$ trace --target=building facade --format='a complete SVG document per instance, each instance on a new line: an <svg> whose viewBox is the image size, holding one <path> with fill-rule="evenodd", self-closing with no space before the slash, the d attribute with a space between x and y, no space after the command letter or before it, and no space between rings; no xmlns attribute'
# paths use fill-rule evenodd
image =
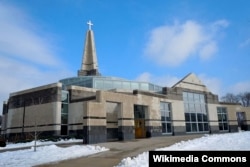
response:
<svg viewBox="0 0 250 167"><path fill-rule="evenodd" d="M196 133L215 133L236 132L240 129L245 130L250 130L250 108L241 106L240 104L228 104L219 102L218 96L210 92L208 88L199 80L195 74L190 73L177 83L171 87L163 87L151 83L143 82L131 81L115 77L109 77L101 76L98 70L96 52L93 32L90 28L87 32L81 69L78 72L78 76L60 80L59 82L13 93L10 93L8 100L3 104L2 127L1 134L11 141L14 141L21 138L27 138L35 131L39 131L43 137L60 136L68 136L82 138L84 143L97 143L116 140L129 140L137 138L146 138L165 135L182 135Z"/></svg>

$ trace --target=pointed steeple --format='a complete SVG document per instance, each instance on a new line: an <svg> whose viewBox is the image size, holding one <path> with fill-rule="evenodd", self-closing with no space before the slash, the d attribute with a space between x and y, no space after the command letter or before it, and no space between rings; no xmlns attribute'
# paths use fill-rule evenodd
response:
<svg viewBox="0 0 250 167"><path fill-rule="evenodd" d="M96 50L94 38L94 34L91 28L92 25L91 21L87 22L87 23L89 26L89 28L86 34L85 45L83 53L81 68L82 69L78 70L78 76L89 76L100 75L99 71L98 70L98 65L96 53Z"/></svg>

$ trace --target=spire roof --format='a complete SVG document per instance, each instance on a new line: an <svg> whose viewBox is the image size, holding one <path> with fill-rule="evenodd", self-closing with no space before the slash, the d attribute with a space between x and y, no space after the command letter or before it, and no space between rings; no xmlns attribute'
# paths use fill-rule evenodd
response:
<svg viewBox="0 0 250 167"><path fill-rule="evenodd" d="M81 68L78 72L78 76L98 75L100 75L100 73L98 71L98 65L96 51L95 43L94 38L94 34L92 28L91 30L91 26L93 26L93 23L90 21L87 22L87 23L89 26L89 28L86 34L85 44L83 54Z"/></svg>

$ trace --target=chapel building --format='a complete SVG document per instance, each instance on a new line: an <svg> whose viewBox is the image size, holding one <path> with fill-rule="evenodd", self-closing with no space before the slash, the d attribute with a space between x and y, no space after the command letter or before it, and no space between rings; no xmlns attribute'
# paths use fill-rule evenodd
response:
<svg viewBox="0 0 250 167"><path fill-rule="evenodd" d="M39 131L43 137L60 136L69 136L83 139L83 142L87 144L118 140L130 140L138 138L147 138L159 136L183 135L201 133L207 134L214 133L220 133L237 132L239 129L244 130L250 130L250 108L237 104L219 102L218 95L212 93L195 74L191 73L187 74L184 78L171 87L164 87L148 82L144 82L132 81L116 77L102 76L99 71L93 30L91 29L92 23L88 22L89 26L86 35L82 61L76 77L62 79L55 83L50 84L21 91L10 93L8 100L4 102L1 129L1 134L10 141L14 141L21 138L27 138L35 131Z"/></svg>

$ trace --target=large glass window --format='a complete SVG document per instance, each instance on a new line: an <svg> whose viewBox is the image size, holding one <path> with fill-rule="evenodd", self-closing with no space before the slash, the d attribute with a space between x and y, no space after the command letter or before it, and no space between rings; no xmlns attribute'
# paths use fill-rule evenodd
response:
<svg viewBox="0 0 250 167"><path fill-rule="evenodd" d="M162 129L162 133L170 133L172 132L171 119L172 121L171 116L171 104L166 102L160 102L160 109L161 115Z"/></svg>
<svg viewBox="0 0 250 167"><path fill-rule="evenodd" d="M131 82L131 88L132 90L139 89L139 84L134 82Z"/></svg>
<svg viewBox="0 0 250 167"><path fill-rule="evenodd" d="M227 111L225 107L217 107L217 113L218 117L219 129L221 131L227 131L228 129L228 122Z"/></svg>
<svg viewBox="0 0 250 167"><path fill-rule="evenodd" d="M95 80L95 88L98 89L103 89L103 80Z"/></svg>
<svg viewBox="0 0 250 167"><path fill-rule="evenodd" d="M122 87L122 82L120 81L113 81L113 84L114 88L119 89L123 88Z"/></svg>
<svg viewBox="0 0 250 167"><path fill-rule="evenodd" d="M187 92L183 92L184 107L185 113L186 131L187 132L202 132L207 131L209 130L207 113L206 109L205 96L202 94Z"/></svg>
<svg viewBox="0 0 250 167"><path fill-rule="evenodd" d="M113 84L112 81L106 80L103 82L103 85L105 90L112 89L113 88Z"/></svg>
<svg viewBox="0 0 250 167"><path fill-rule="evenodd" d="M148 84L146 83L141 83L140 85L140 89L143 90L148 90L149 88Z"/></svg>
<svg viewBox="0 0 250 167"><path fill-rule="evenodd" d="M130 84L130 82L123 82L122 85L123 85L123 89L131 89Z"/></svg>

